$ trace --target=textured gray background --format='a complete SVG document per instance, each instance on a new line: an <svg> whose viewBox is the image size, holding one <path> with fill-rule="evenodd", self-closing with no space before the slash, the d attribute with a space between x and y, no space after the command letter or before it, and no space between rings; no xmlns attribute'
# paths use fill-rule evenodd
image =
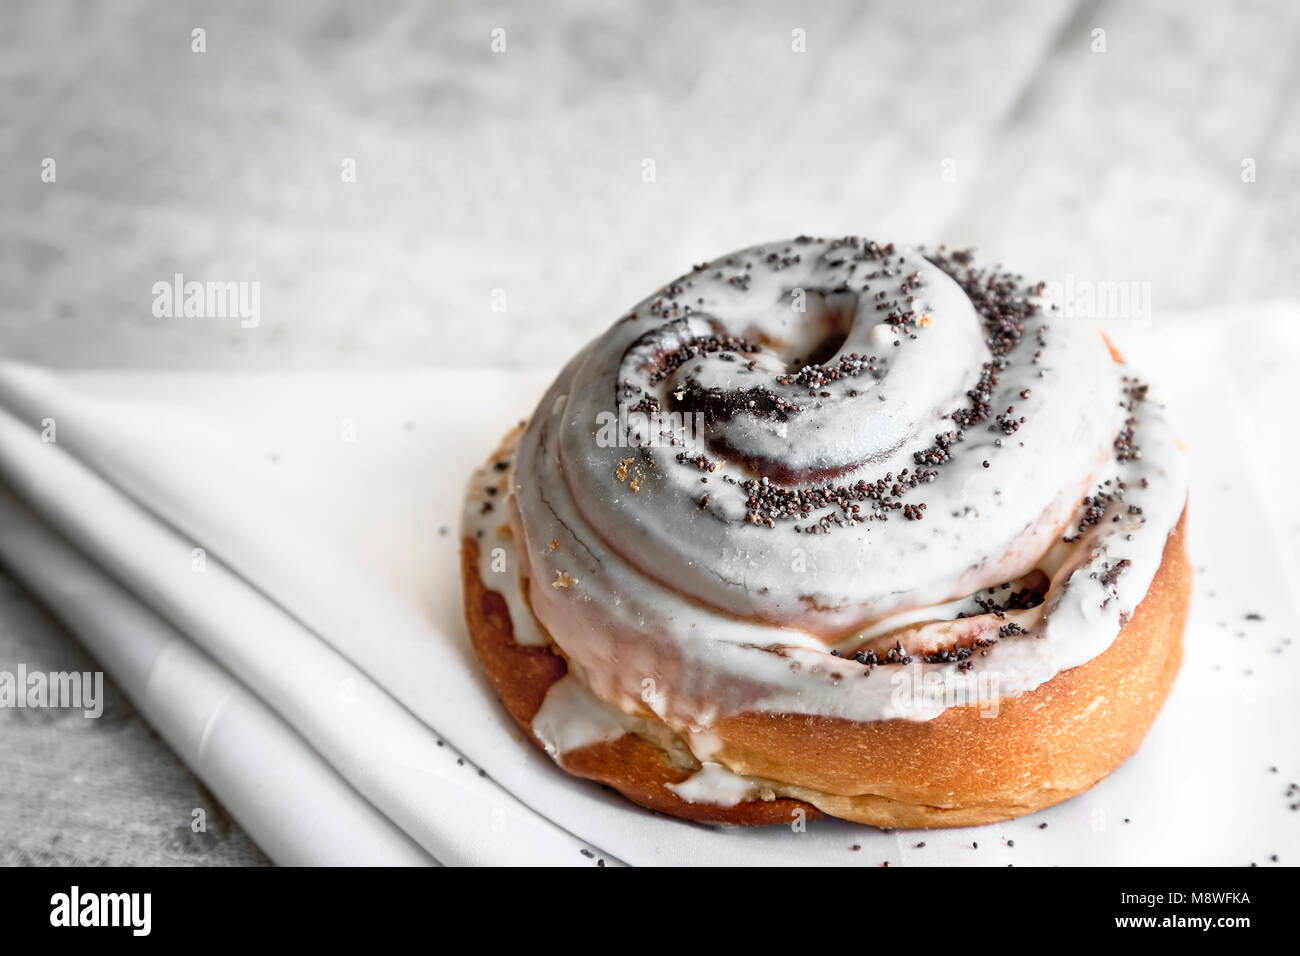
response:
<svg viewBox="0 0 1300 956"><path fill-rule="evenodd" d="M1151 282L1156 322L1180 308L1295 296L1300 231L1300 4L1277 2L726 3L657 3L623 11L573 3L300 4L74 3L4 3L0 41L0 356L66 367L366 367L524 363L555 366L635 300L695 262L748 243L811 231L975 245L1037 278ZM208 835L189 833L190 810L213 801L118 696L100 721L0 710L0 862L247 862L261 858L238 828L212 809ZM154 319L151 286L178 271L190 279L260 281L263 324L244 331L231 319ZM0 669L81 661L72 640L7 579L0 577ZM206 29L207 53L190 52L190 30ZM40 182L43 158L57 160L57 183ZM343 159L356 159L358 182L341 182ZM491 52L492 29L505 29L506 53ZM792 30L805 31L806 53L792 51ZM1242 182L1245 159L1256 162L1257 182ZM1093 52L1095 29L1105 30L1106 52ZM494 289L505 292L506 311L492 310ZM644 160L654 160L655 182L643 182Z"/></svg>

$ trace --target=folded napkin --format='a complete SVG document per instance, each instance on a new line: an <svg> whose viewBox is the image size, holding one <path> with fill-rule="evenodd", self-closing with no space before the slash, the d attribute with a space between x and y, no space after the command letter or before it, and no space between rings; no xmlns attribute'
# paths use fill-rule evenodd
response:
<svg viewBox="0 0 1300 956"><path fill-rule="evenodd" d="M1300 313L1284 305L1183 317L1154 331L1120 326L1109 331L1133 364L1148 371L1176 412L1192 461L1191 541L1198 577L1183 673L1141 752L1109 779L1079 798L1020 821L969 830L885 833L834 821L748 831L689 825L638 809L609 792L560 772L513 728L476 664L462 621L457 553L460 501L466 477L512 423L530 412L551 374L487 369L450 369L382 374L58 373L17 366L0 366L0 560L75 632L156 727L276 862L755 864L1245 863L1300 846L1283 791L1300 766L1286 735L1300 714L1293 688L1297 518L1289 493L1296 454L1271 437L1284 434L1283 370L1300 360Z"/></svg>
<svg viewBox="0 0 1300 956"><path fill-rule="evenodd" d="M4 552L15 560L15 566L41 569L23 577L38 598L55 609L84 642L88 651L108 666L126 694L190 767L213 786L227 805L237 809L254 838L269 856L284 863L417 865L433 863L433 859L333 771L289 725L210 658L63 539L6 490L0 488L0 523L4 528Z"/></svg>

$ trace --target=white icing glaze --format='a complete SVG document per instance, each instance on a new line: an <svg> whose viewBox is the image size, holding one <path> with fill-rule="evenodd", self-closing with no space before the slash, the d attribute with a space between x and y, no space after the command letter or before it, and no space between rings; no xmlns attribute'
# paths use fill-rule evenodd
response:
<svg viewBox="0 0 1300 956"><path fill-rule="evenodd" d="M761 781L732 772L720 763L706 762L701 768L681 783L666 786L689 804L712 804L730 808L754 797L764 787Z"/></svg>
<svg viewBox="0 0 1300 956"><path fill-rule="evenodd" d="M462 536L474 539L478 546L478 573L485 585L500 594L506 602L516 643L528 646L545 646L549 641L526 603L526 587L522 575L525 569L518 560L504 502L509 488L508 471L490 464L474 471L462 515ZM508 466L511 459L503 457L499 461Z"/></svg>
<svg viewBox="0 0 1300 956"><path fill-rule="evenodd" d="M630 721L620 712L594 697L588 689L571 673L552 684L548 691L542 705L534 717L531 726L534 733L553 757L593 744L617 739L630 729Z"/></svg>
<svg viewBox="0 0 1300 956"><path fill-rule="evenodd" d="M867 520L815 534L746 523L748 491L723 476L744 480L767 474L777 486L848 485L918 468L913 454L932 445L992 357L984 323L960 285L913 249L867 258L864 246L818 240L774 244L734 254L684 277L644 302L570 362L557 379L520 441L510 479L509 516L533 610L516 600L509 609L521 642L545 642L533 612L613 715L649 706L707 763L714 752L706 730L719 716L755 710L837 716L858 720L934 718L954 699L970 700L993 685L1002 696L1023 693L1103 652L1147 591L1187 495L1182 454L1153 395L1125 410L1123 374L1092 327L1042 311L1023 317L1023 332L989 394L989 418L967 429L934 476L899 499L927 504L923 520ZM742 412L715 415L702 435L675 431L679 444L618 446L598 440L600 418L649 395L664 408L711 389L720 395L753 388L805 406L785 419ZM887 663L873 668L839 657L905 627L907 646L928 650L981 637L996 641L964 662L925 663L915 692L900 694ZM844 337L825 367L850 353L879 356L878 372L807 387L779 385L790 359ZM996 616L979 613L971 596L1036 570L1052 583L1041 605ZM1122 500L1068 546L1060 539L1078 522L1081 499L1106 481L1127 483ZM715 335L763 340L760 352L699 354L671 368L663 356ZM900 332L879 321L877 290L898 296L899 276L910 277L914 323ZM1118 462L1113 442L1130 415L1139 458ZM1008 405L1026 420L1007 434L991 426ZM708 473L678 462L678 452L711 459L718 469ZM472 491L466 514L466 534L483 530ZM798 523L805 527L837 507L818 507ZM1012 621L1030 634L998 635ZM790 309L802 289L808 312ZM800 259L774 269L769 256Z"/></svg>

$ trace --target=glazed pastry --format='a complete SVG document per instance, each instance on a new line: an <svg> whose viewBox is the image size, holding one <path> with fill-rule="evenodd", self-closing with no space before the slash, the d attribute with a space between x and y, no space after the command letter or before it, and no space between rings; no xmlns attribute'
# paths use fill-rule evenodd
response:
<svg viewBox="0 0 1300 956"><path fill-rule="evenodd" d="M743 824L785 823L821 813L883 827L957 826L1004 820L1051 805L1093 786L1138 749L1178 670L1191 577L1183 542L1184 458L1153 390L1135 378L1094 327L1055 313L1043 286L975 265L968 254L805 237L742 250L695 268L633 308L564 367L526 426L511 434L470 483L462 536L468 630L489 677L517 725L568 771L606 784L646 807L694 820Z"/></svg>

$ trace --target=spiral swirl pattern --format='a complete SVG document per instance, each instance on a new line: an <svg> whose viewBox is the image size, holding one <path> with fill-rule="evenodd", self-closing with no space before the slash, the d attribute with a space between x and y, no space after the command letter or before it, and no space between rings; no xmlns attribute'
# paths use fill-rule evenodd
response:
<svg viewBox="0 0 1300 956"><path fill-rule="evenodd" d="M1030 688L1104 650L1147 588L1186 494L1180 458L1161 411L1088 325L1053 315L1040 287L973 265L967 255L899 248L855 238L800 238L741 251L698 267L643 301L577 356L557 378L519 442L511 477L512 521L534 613L597 696L625 711L648 708L677 729L700 729L719 713L766 709L869 718L935 716L943 701L925 698L901 706L880 682L849 680L894 662L921 662L951 684L993 669L1008 693Z"/></svg>

